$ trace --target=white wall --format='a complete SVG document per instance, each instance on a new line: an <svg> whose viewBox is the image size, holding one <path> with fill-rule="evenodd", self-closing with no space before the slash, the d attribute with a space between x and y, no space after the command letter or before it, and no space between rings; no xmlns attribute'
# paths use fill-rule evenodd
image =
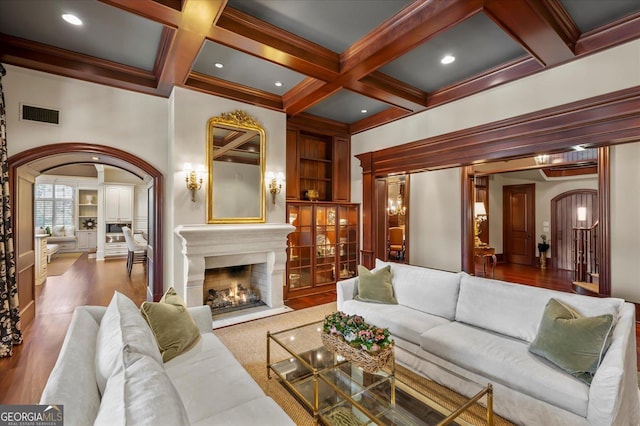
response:
<svg viewBox="0 0 640 426"><path fill-rule="evenodd" d="M6 103L8 151L10 156L31 148L54 143L75 142L106 145L124 150L145 160L159 170L165 176L164 211L164 289L174 284L178 290L182 279L180 271L174 276L174 265L183 261L173 232L176 226L183 224L202 224L206 221L205 188L198 192L196 202L192 203L184 182L183 163L204 164L206 156L205 144L206 124L210 117L240 109L245 111L264 126L267 138L266 171L285 172L286 148L286 114L177 87L169 99L123 90L7 65L7 74L2 80ZM56 126L19 120L19 103L59 109L61 124ZM267 202L266 222L285 222L285 195L280 195L274 204Z"/></svg>
<svg viewBox="0 0 640 426"><path fill-rule="evenodd" d="M598 190L597 175L592 175L578 179L561 179L549 181L536 181L514 177L509 173L492 175L493 179L489 180L489 244L496 249L496 253L503 253L503 186L535 183L535 229L536 243L542 242L539 235L544 234L548 236L547 240L550 244L551 232L551 199L565 192L580 189L589 189ZM553 244L547 253L549 257L553 257ZM543 224L546 220L549 224L549 229L545 231Z"/></svg>
<svg viewBox="0 0 640 426"><path fill-rule="evenodd" d="M410 192L409 255L411 264L458 272L461 270L461 176L459 168L413 174L410 178Z"/></svg>
<svg viewBox="0 0 640 426"><path fill-rule="evenodd" d="M206 222L206 185L197 193L196 202L191 202L191 194L185 187L183 167L185 162L204 165L206 160L206 124L211 117L240 109L257 120L266 131L266 171L285 172L286 168L286 114L182 88L176 87L170 99L171 127L169 141L171 147L170 172L166 175L171 187L175 189L167 199L172 207L166 226L170 227L171 242L165 241L166 255L171 261L171 271L165 280L165 288L167 280L179 291L184 288L184 266L182 262L181 246L177 237L173 235L173 230L178 226L184 224L201 224ZM266 223L285 223L285 200L286 188L283 188L280 195L276 199L276 204L272 204L270 196L266 203Z"/></svg>
<svg viewBox="0 0 640 426"><path fill-rule="evenodd" d="M611 268L612 296L620 297L640 304L640 159L640 143L633 143L611 147L611 261Z"/></svg>

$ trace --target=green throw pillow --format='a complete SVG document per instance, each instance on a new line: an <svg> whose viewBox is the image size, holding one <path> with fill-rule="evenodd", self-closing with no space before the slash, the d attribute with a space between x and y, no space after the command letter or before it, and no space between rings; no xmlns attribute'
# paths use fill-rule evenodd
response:
<svg viewBox="0 0 640 426"><path fill-rule="evenodd" d="M592 317L584 317L552 297L546 305L536 338L529 347L529 351L546 359L589 385L608 347L610 333L613 327L613 316L608 314Z"/></svg>
<svg viewBox="0 0 640 426"><path fill-rule="evenodd" d="M391 271L390 264L374 273L362 266L358 265L358 293L354 299L367 302L391 304L397 304L398 302L394 296L391 278Z"/></svg>
<svg viewBox="0 0 640 426"><path fill-rule="evenodd" d="M156 339L164 362L168 361L189 349L199 341L200 337L200 333L198 328L183 302L182 298L178 296L173 288L169 288L159 303L151 302L144 302L141 306L141 313L149 325Z"/></svg>

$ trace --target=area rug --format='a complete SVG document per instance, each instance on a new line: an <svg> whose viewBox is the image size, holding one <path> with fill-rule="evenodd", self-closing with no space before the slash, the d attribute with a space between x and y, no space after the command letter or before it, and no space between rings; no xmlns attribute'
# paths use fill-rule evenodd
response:
<svg viewBox="0 0 640 426"><path fill-rule="evenodd" d="M214 330L215 334L219 337L263 390L278 403L297 425L314 425L313 418L307 411L272 375L272 379L268 379L266 367L266 331L274 332L301 325L321 320L328 314L336 311L336 302L321 305ZM444 407L453 407L461 404L465 401L462 396L431 381L418 376L398 365L396 369L398 378L413 388L434 399ZM484 410L481 406L475 406L469 413L465 413L464 420L473 425L485 425ZM510 426L513 424L498 416L494 416L494 424L500 426Z"/></svg>
<svg viewBox="0 0 640 426"><path fill-rule="evenodd" d="M56 276L64 274L78 259L83 253L59 253L53 256L51 262L47 266L47 276Z"/></svg>

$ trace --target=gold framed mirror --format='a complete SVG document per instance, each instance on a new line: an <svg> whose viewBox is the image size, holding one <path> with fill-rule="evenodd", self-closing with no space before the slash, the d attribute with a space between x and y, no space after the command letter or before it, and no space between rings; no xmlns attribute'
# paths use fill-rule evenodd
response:
<svg viewBox="0 0 640 426"><path fill-rule="evenodd" d="M254 223L265 222L265 190L264 186L266 137L264 130L256 120L241 110L210 118L207 124L207 164L208 172L207 201L207 223Z"/></svg>

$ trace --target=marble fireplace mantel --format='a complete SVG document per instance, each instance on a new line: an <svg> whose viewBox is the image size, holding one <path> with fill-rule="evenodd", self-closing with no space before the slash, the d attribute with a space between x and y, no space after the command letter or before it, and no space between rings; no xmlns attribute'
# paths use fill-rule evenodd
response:
<svg viewBox="0 0 640 426"><path fill-rule="evenodd" d="M177 227L174 231L181 241L184 266L184 295L187 306L195 306L203 304L203 286L206 269L251 264L263 264L264 275L259 284L262 300L271 308L283 307L283 290L286 261L287 235L295 229L292 225L269 223L266 224L235 224L183 225Z"/></svg>

